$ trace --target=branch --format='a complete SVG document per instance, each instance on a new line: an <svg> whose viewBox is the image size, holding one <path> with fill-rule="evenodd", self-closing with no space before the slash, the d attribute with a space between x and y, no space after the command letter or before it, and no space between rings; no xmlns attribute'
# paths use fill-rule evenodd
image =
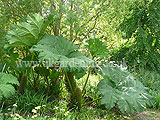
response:
<svg viewBox="0 0 160 120"><path fill-rule="evenodd" d="M97 18L99 17L98 15L95 19L95 21L93 27L89 30L88 31L84 37L83 39L87 38L87 37L89 34L95 27L97 23Z"/></svg>
<svg viewBox="0 0 160 120"><path fill-rule="evenodd" d="M88 82L91 71L91 68L89 68L87 77L82 91L82 98L85 94L85 90L87 83Z"/></svg>

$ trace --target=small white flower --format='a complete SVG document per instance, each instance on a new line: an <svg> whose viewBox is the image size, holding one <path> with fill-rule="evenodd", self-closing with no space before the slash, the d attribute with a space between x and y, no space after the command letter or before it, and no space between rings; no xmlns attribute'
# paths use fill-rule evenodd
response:
<svg viewBox="0 0 160 120"><path fill-rule="evenodd" d="M13 107L17 107L17 104L13 104Z"/></svg>
<svg viewBox="0 0 160 120"><path fill-rule="evenodd" d="M12 120L17 120L20 119L16 117Z"/></svg>
<svg viewBox="0 0 160 120"><path fill-rule="evenodd" d="M31 118L35 118L34 114Z"/></svg>
<svg viewBox="0 0 160 120"><path fill-rule="evenodd" d="M5 113L5 116L8 116L8 113Z"/></svg>
<svg viewBox="0 0 160 120"><path fill-rule="evenodd" d="M65 115L66 117L69 113L69 112L70 111L65 112L64 116Z"/></svg>
<svg viewBox="0 0 160 120"><path fill-rule="evenodd" d="M12 117L15 115L11 114L9 115Z"/></svg>
<svg viewBox="0 0 160 120"><path fill-rule="evenodd" d="M36 118L37 116L38 115L33 115L32 118Z"/></svg>
<svg viewBox="0 0 160 120"><path fill-rule="evenodd" d="M21 117L19 114L15 113L15 117L16 115L18 118L22 118Z"/></svg>
<svg viewBox="0 0 160 120"><path fill-rule="evenodd" d="M64 112L66 110L64 109L60 109L60 111Z"/></svg>
<svg viewBox="0 0 160 120"><path fill-rule="evenodd" d="M46 105L42 105L42 107L46 107Z"/></svg>
<svg viewBox="0 0 160 120"><path fill-rule="evenodd" d="M55 107L56 110L58 110L58 107Z"/></svg>
<svg viewBox="0 0 160 120"><path fill-rule="evenodd" d="M35 107L36 110L38 110L42 107L40 106Z"/></svg>
<svg viewBox="0 0 160 120"><path fill-rule="evenodd" d="M33 109L32 111L33 113L37 113L37 110Z"/></svg>

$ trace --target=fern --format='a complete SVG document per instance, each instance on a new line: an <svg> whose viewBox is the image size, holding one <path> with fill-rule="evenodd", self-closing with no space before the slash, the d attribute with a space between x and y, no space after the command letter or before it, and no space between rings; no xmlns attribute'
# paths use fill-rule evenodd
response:
<svg viewBox="0 0 160 120"><path fill-rule="evenodd" d="M16 80L18 79L13 76L9 74L1 73L0 71L0 102L4 96L4 98L8 98L9 97L15 93L15 89L14 89L13 85L19 85L19 82Z"/></svg>
<svg viewBox="0 0 160 120"><path fill-rule="evenodd" d="M10 44L5 46L5 47L12 46L10 47L21 46L31 46L36 44L41 38L44 34L44 31L49 23L50 23L51 19L50 18L53 16L49 16L48 19L48 20L45 21L42 16L41 16L38 14L34 14L32 16L28 16L27 19L27 20L28 21L19 23L17 25L13 25L11 30L9 30L6 37L9 43Z"/></svg>
<svg viewBox="0 0 160 120"><path fill-rule="evenodd" d="M86 66L82 66L86 63L90 63L93 61L91 60L83 55L83 54L78 51L78 47L74 45L72 45L74 44L66 39L66 38L59 36L58 36L47 35L43 37L41 41L39 41L37 45L33 46L31 49L31 51L38 51L39 53L39 57L41 61L46 60L50 60L53 64L49 65L51 66L55 64L57 63L55 62L59 62L60 65L63 70L67 72L69 71L72 72L83 72L86 68Z"/></svg>
<svg viewBox="0 0 160 120"><path fill-rule="evenodd" d="M102 79L98 85L99 90L98 94L100 95L101 93L103 96L101 102L103 104L105 104L106 108L110 109L114 107L117 103L119 109L124 113L128 113L130 114L134 112L135 110L139 112L146 108L146 105L152 105L151 97L147 92L147 88L143 86L144 85L133 76L133 75L123 68L119 66L108 65L107 67L103 67L102 70L102 74L104 78L103 81Z"/></svg>

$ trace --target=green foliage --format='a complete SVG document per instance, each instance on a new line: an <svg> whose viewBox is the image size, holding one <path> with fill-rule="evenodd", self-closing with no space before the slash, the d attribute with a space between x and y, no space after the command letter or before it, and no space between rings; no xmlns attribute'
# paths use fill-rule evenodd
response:
<svg viewBox="0 0 160 120"><path fill-rule="evenodd" d="M4 44L4 40L1 39L1 35L0 38L0 62L1 60L0 65L0 71L2 71L3 65L4 64L3 61L4 49L3 50Z"/></svg>
<svg viewBox="0 0 160 120"><path fill-rule="evenodd" d="M18 83L17 78L10 74L1 73L0 71L0 102L4 96L4 98L8 98L15 93L15 87L14 89L13 85L19 85L19 81Z"/></svg>
<svg viewBox="0 0 160 120"><path fill-rule="evenodd" d="M160 54L159 34L160 28L159 24L160 18L159 16L160 4L159 0L152 0L148 1L144 0L116 0L108 1L104 0L100 1L90 0L79 0L73 1L57 0L53 1L41 0L12 0L8 1L2 0L0 4L0 71L6 62L7 66L5 70L18 75L19 73L24 71L28 74L24 76L19 75L19 79L21 79L19 91L24 94L13 98L13 102L15 98L20 111L29 112L35 107L40 105L47 104L49 100L58 99L57 94L58 93L64 90L61 86L62 80L64 78L66 88L71 94L71 100L81 109L81 101L83 101L81 89L77 85L75 77L78 79L85 75L88 63L92 63L93 61L84 56L71 41L83 47L83 40L89 44L85 46L88 50L87 53L90 52L92 57L101 59L110 57L109 52L104 43L104 40L107 44L107 47L110 49L117 45L116 41L124 40L120 37L124 34L124 38L129 40L120 49L113 54L112 59L120 61L124 58L129 66L143 67L151 70L154 68L158 72L155 74L159 74ZM85 96L89 102L96 101L100 102L97 93L99 87L99 94L103 95L101 103L106 105L107 109L110 109L117 105L123 113L132 113L135 111L141 111L149 105L151 105L150 96L147 92L147 89L132 74L120 67L108 66L107 68L103 66L102 75L104 79L99 83L98 87L89 85L86 90ZM50 103L47 113L51 111L52 116L62 119L94 119L96 111L91 115L87 110L82 109L85 114L73 113L67 116L65 116L61 110L61 107L55 110ZM15 62L20 60L25 61L38 61L38 56L41 61L46 61L46 63L38 63L39 67L25 67L21 68L15 67ZM146 82L145 86L150 86L150 90L158 91L159 78L153 78L152 75L147 75L144 83ZM0 81L0 100L4 97L9 96L10 90L15 91L12 85L17 83L5 83L6 87L2 86ZM10 24L14 24L8 32L6 38L9 44L4 47L12 47L12 49L5 53L3 49L4 45L1 39L9 28ZM45 94L35 94L29 91L24 93L24 87L32 89L32 88L36 91L42 88L45 92ZM104 117L107 111L99 110L98 115ZM159 94L155 94L156 105L159 106ZM115 28L121 23L118 29L122 30L117 34L115 34ZM47 95L53 95L57 96L48 99ZM29 77L27 87L26 85L27 77ZM3 91L9 90L3 96ZM113 119L111 118L105 116L105 119ZM30 54L29 48L34 53ZM45 19L41 16L49 16ZM93 39L85 40L88 38L95 38ZM60 101L62 105L65 101ZM45 33L50 35L44 36ZM67 109L67 104L64 108ZM33 13L40 13L38 14L31 14ZM119 41L118 46L121 44ZM144 75L140 75L141 78ZM151 84L152 81L155 84ZM58 36L63 35L64 37ZM88 78L90 77L88 73Z"/></svg>
<svg viewBox="0 0 160 120"><path fill-rule="evenodd" d="M55 96L58 97L58 96L61 91L61 81L60 81L62 74L59 70L56 70L52 68L47 68L43 66L39 67L40 66L34 68L35 71L34 71L37 75L34 76L34 85L32 86L35 91L42 90L40 89L45 88L45 90L43 91L45 91L47 95L55 97ZM40 78L45 78L41 80L40 79Z"/></svg>
<svg viewBox="0 0 160 120"><path fill-rule="evenodd" d="M124 120L124 119L126 120L126 116L118 115L117 115L114 113L104 110L97 108L91 108L93 107L88 108L84 108L80 111L76 111L70 110L67 109L67 103L63 101L58 102L60 103L56 103L56 107L53 108L54 112L54 114L49 112L49 111L46 113L40 113L39 115L39 111L43 111L43 110L42 106L41 109L37 110L37 114L36 115L38 116L33 115L23 116L20 117L16 114L12 114L15 116L11 117L9 115L9 119L7 115L6 119L7 117L7 120L11 120L18 118L22 120L24 119L27 120L54 120L52 119L59 120L76 120L74 119L81 120L79 119L84 120L111 120L109 119L113 120L117 120L116 119L120 120ZM18 112L19 114L19 111L18 110L14 111L17 113Z"/></svg>
<svg viewBox="0 0 160 120"><path fill-rule="evenodd" d="M0 49L1 51L4 45L4 41L0 38Z"/></svg>
<svg viewBox="0 0 160 120"><path fill-rule="evenodd" d="M31 49L31 51L35 51L39 52L39 59L42 61L46 60L46 61L50 62L47 67L51 67L56 64L58 63L62 70L66 72L65 75L65 83L68 90L71 94L72 98L72 103L75 104L75 101L78 102L79 109L81 106L81 90L77 87L74 75L78 78L82 77L85 73L88 63L89 64L93 61L91 60L78 51L78 47L74 45L72 45L74 44L66 39L66 38L59 36L46 35L39 41L37 45L33 46ZM78 75L73 73L81 73L83 74L76 76ZM75 93L79 95L80 96L76 96ZM76 98L74 97L75 95L76 97Z"/></svg>
<svg viewBox="0 0 160 120"><path fill-rule="evenodd" d="M9 105L6 107L12 108L12 104L16 103L17 105L17 111L21 114L25 112L27 113L31 113L31 112L34 108L38 106L42 106L45 105L46 107L46 109L44 109L40 112L45 113L47 108L47 110L50 109L53 103L54 102L48 102L49 98L49 97L44 94L45 93L41 91L35 92L32 90L28 90L26 89L23 95L21 94L17 94L9 99L8 102Z"/></svg>
<svg viewBox="0 0 160 120"><path fill-rule="evenodd" d="M103 81L102 79L98 85L99 90L98 94L100 94L104 95L102 98L101 103L104 104L105 104L106 108L110 109L114 107L116 105L118 105L118 107L121 111L121 112L126 114L127 113L132 114L134 111L135 110L139 112L146 108L146 104L151 105L151 97L147 92L147 88L143 86L143 84L139 81L129 72L124 68L119 66L108 65L102 68L102 74L104 78Z"/></svg>
<svg viewBox="0 0 160 120"><path fill-rule="evenodd" d="M159 92L160 88L160 76L158 72L152 71L147 71L141 68L140 71L141 72L137 74L137 77L141 80L143 84L149 88L149 93L153 96L154 100L154 102L153 106L150 106L154 108L159 108L160 104L160 96Z"/></svg>
<svg viewBox="0 0 160 120"><path fill-rule="evenodd" d="M33 46L31 49L31 51L35 51L39 52L39 59L43 61L44 60L51 62L49 65L50 66L52 66L56 64L57 61L59 63L61 68L65 71L76 72L84 71L87 66L84 66L86 62L90 63L93 61L91 60L83 55L83 54L78 51L78 47L74 45L72 45L74 44L66 39L66 38L59 36L57 36L47 35L43 37L42 40L39 41L37 45Z"/></svg>
<svg viewBox="0 0 160 120"><path fill-rule="evenodd" d="M108 58L108 54L109 52L107 48L104 44L100 39L94 38L96 39L90 39L86 41L88 44L87 46L86 44L86 49L87 47L93 57Z"/></svg>
<svg viewBox="0 0 160 120"><path fill-rule="evenodd" d="M15 47L18 46L31 46L37 43L41 38L44 34L44 30L45 30L47 26L46 24L49 24L49 22L45 22L43 18L43 17L38 14L34 14L30 16L28 14L27 21L25 22L21 22L16 25L13 25L11 30L9 30L6 37L9 43L9 46Z"/></svg>
<svg viewBox="0 0 160 120"><path fill-rule="evenodd" d="M24 73L20 79L20 84L19 89L18 89L21 94L23 94L25 90L27 83L27 75L25 74Z"/></svg>
<svg viewBox="0 0 160 120"><path fill-rule="evenodd" d="M148 71L144 69L141 68L140 71L141 72L137 74L137 77L141 80L144 85L150 88L150 90L156 91L160 90L160 74L158 72L152 71Z"/></svg>
<svg viewBox="0 0 160 120"><path fill-rule="evenodd" d="M155 109L159 109L160 107L160 94L159 90L155 91L156 90L150 90L150 94L154 97L154 102L153 106L150 106Z"/></svg>
<svg viewBox="0 0 160 120"><path fill-rule="evenodd" d="M44 5L44 1L38 0L33 0L35 1L29 0L17 0L11 1L11 0L9 1L1 0L0 5L1 6L0 9L0 28L2 28L2 31L1 32L5 33L9 28L10 24L14 24L18 22L20 19L20 21L24 21L26 16L33 13L41 13L42 9L41 7Z"/></svg>
<svg viewBox="0 0 160 120"><path fill-rule="evenodd" d="M74 76L72 72L67 72L65 75L64 81L65 80L66 87L71 94L74 94L71 92L74 92L74 90L77 86L76 81L74 78Z"/></svg>
<svg viewBox="0 0 160 120"><path fill-rule="evenodd" d="M135 2L130 8L131 12L126 16L125 17L123 21L119 27L120 30L125 33L124 38L129 40L119 49L121 50L116 51L113 55L114 60L122 60L122 58L125 58L129 65L133 67L134 65L138 66L143 67L148 70L155 70L159 71L160 70L159 66L160 62L160 51L159 53L160 43L159 39L160 35L159 36L160 26L159 22L160 18L160 13L158 12L160 9L160 1L158 0L155 0L151 1Z"/></svg>
<svg viewBox="0 0 160 120"><path fill-rule="evenodd" d="M82 92L80 88L76 87L74 90L73 97L72 99L77 101L72 101L75 102L76 102L77 105L80 110L81 108L82 104L81 106L82 96Z"/></svg>

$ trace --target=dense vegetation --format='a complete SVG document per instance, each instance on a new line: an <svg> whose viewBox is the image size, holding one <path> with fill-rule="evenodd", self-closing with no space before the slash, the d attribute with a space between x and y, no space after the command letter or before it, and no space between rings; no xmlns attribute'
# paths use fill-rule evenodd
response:
<svg viewBox="0 0 160 120"><path fill-rule="evenodd" d="M160 105L160 15L160 0L68 0L1 0L0 3L0 119L45 119L55 119L78 120L95 119L129 119L134 113L141 112L147 109L159 109Z"/></svg>

